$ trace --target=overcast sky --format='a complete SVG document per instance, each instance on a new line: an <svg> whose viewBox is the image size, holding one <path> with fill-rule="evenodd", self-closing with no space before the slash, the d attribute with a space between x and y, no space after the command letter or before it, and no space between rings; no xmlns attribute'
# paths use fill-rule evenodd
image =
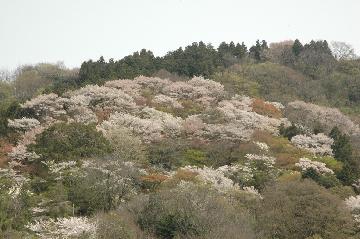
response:
<svg viewBox="0 0 360 239"><path fill-rule="evenodd" d="M185 46L195 41L203 41L217 46L221 41L245 42L248 46L258 39L265 39L269 42L273 42L298 38L304 42L314 39L320 39L344 41L353 45L359 55L360 45L360 0L215 0L0 0L0 68L8 68L12 69L21 64L62 61L69 67L79 66L84 60L97 59L102 55L107 59L111 58L118 59L135 51L145 48L153 51L155 55L162 55L181 46Z"/></svg>

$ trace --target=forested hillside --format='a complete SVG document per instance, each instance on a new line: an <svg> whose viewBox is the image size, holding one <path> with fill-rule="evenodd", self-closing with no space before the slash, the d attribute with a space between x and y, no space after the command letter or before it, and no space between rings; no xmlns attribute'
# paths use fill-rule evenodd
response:
<svg viewBox="0 0 360 239"><path fill-rule="evenodd" d="M40 64L19 67L14 73L2 71L0 90L0 236L7 238L218 238L320 239L360 238L360 61L350 46L341 42L312 41L302 44L299 40L268 44L264 39L249 48L243 43L221 43L217 48L199 41L156 58L150 50L142 50L116 61L103 59L85 61L79 69L68 69L62 64Z"/></svg>

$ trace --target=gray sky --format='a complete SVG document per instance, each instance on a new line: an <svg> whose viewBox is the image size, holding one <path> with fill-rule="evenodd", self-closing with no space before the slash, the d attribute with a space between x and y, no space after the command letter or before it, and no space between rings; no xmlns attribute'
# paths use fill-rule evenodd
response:
<svg viewBox="0 0 360 239"><path fill-rule="evenodd" d="M102 55L107 59L111 58L118 59L135 51L145 48L153 51L155 55L163 55L168 51L201 40L216 46L222 41L244 41L248 46L258 39L265 39L270 42L299 38L303 43L313 39L321 39L343 41L350 43L360 54L360 0L217 0L81 0L0 0L0 68L14 68L20 64L63 61L69 67L79 66L84 60L97 59Z"/></svg>

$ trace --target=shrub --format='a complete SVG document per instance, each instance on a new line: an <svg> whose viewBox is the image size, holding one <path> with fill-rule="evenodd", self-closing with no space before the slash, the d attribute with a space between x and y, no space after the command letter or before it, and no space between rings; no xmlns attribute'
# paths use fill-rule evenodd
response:
<svg viewBox="0 0 360 239"><path fill-rule="evenodd" d="M295 163L298 162L299 159L308 153L303 150L298 148L293 145L285 138L281 137L277 137L265 132L258 131L254 133L253 138L254 140L266 143L269 147L271 152L276 159L276 165L282 168L293 169Z"/></svg>
<svg viewBox="0 0 360 239"><path fill-rule="evenodd" d="M183 165L191 165L200 166L204 165L205 161L205 152L201 151L202 150L193 149L189 149L185 151L185 162L183 162Z"/></svg>
<svg viewBox="0 0 360 239"><path fill-rule="evenodd" d="M335 126L330 132L330 136L334 141L332 148L335 158L343 163L342 170L337 173L338 178L343 181L346 185L350 185L359 177L360 173L360 166L358 160L354 157L352 147L350 142L350 138L345 134L344 134Z"/></svg>
<svg viewBox="0 0 360 239"><path fill-rule="evenodd" d="M112 154L117 158L126 161L135 161L142 162L146 160L146 149L139 137L131 135L130 131L125 128L116 128L106 132L105 137L108 139L113 150Z"/></svg>
<svg viewBox="0 0 360 239"><path fill-rule="evenodd" d="M298 72L290 68L282 65L267 62L264 63L248 65L234 66L233 69L235 72L239 72L243 77L255 82L259 85L259 95L263 97L267 100L273 101L288 102L295 99L300 98L302 93L300 89L304 88L304 84L307 80L305 76Z"/></svg>
<svg viewBox="0 0 360 239"><path fill-rule="evenodd" d="M110 152L111 150L108 142L100 132L97 132L94 125L86 125L78 123L72 123L68 124L62 123L58 123L45 130L42 134L37 136L36 140L36 144L31 145L29 148L37 153L37 154L42 156L42 160L53 160L58 161L77 160L81 158L89 157L95 155L103 155Z"/></svg>
<svg viewBox="0 0 360 239"><path fill-rule="evenodd" d="M303 178L309 178L313 180L319 184L320 185L326 188L329 188L337 186L341 186L341 184L339 180L337 179L335 175L331 174L322 174L318 172L314 169L310 168L303 172L302 175Z"/></svg>
<svg viewBox="0 0 360 239"><path fill-rule="evenodd" d="M207 188L199 187L191 184L187 184L181 187L161 191L156 194L152 194L146 199L142 199L142 203L134 203L135 207L130 207L135 214L140 227L144 230L153 233L160 238L217 238L221 237L228 238L250 239L254 237L247 213L235 204L231 203L213 191Z"/></svg>
<svg viewBox="0 0 360 239"><path fill-rule="evenodd" d="M140 172L132 163L124 162L115 158L107 157L85 161L81 169L77 174L70 176L66 179L66 185L69 189L69 200L75 205L77 212L82 215L85 214L89 215L97 211L108 211L116 208L124 201L128 200L137 193L137 190L140 186Z"/></svg>
<svg viewBox="0 0 360 239"><path fill-rule="evenodd" d="M267 116L274 118L281 118L282 116L282 114L280 110L273 105L262 100L258 98L253 100L251 106L253 109L253 111L259 114Z"/></svg>
<svg viewBox="0 0 360 239"><path fill-rule="evenodd" d="M285 114L288 119L296 124L302 125L309 129L314 130L321 128L321 132L322 131L327 134L335 127L338 127L340 130L349 135L359 133L360 130L358 125L354 124L349 117L345 115L337 109L333 108L325 107L300 101L289 102L285 110Z"/></svg>
<svg viewBox="0 0 360 239"><path fill-rule="evenodd" d="M31 216L30 211L30 199L26 191L27 190L21 190L20 194L14 198L9 195L8 192L0 189L0 229L0 236L3 231L12 230L16 230L20 231L24 228L25 224L29 221Z"/></svg>
<svg viewBox="0 0 360 239"><path fill-rule="evenodd" d="M168 176L161 174L157 173L153 173L148 175L147 175L140 178L142 185L143 188L148 189L154 190L155 189L164 181L168 178Z"/></svg>
<svg viewBox="0 0 360 239"><path fill-rule="evenodd" d="M164 140L159 142L151 144L148 149L149 153L149 162L154 165L157 165L164 168L168 170L173 169L180 165L180 164L182 157L183 152L187 146L186 146L185 142L183 142L179 140L175 141L176 140L168 140L164 141Z"/></svg>
<svg viewBox="0 0 360 239"><path fill-rule="evenodd" d="M223 72L216 72L211 78L218 82L219 82L224 85L225 89L229 92L238 94L243 95L254 96L258 96L259 94L259 84L256 82L248 79L244 77L237 73L230 70L226 70Z"/></svg>
<svg viewBox="0 0 360 239"><path fill-rule="evenodd" d="M344 208L344 205L340 198L332 194L316 184L308 180L301 180L303 181L283 182L267 188L263 194L264 199L259 205L256 211L256 215L260 232L261 238L277 238L281 239L290 238L305 238L313 236L317 234L325 239L336 238L349 238L354 231L352 219L350 212Z"/></svg>
<svg viewBox="0 0 360 239"><path fill-rule="evenodd" d="M289 139L287 140L290 140L295 136L302 133L301 131L296 125L292 124L291 126L287 127L285 127L283 123L282 123L279 128L279 134L285 137Z"/></svg>
<svg viewBox="0 0 360 239"><path fill-rule="evenodd" d="M314 157L312 160L321 162L326 164L327 167L331 169L336 173L341 171L343 166L343 163L337 160L330 156L324 156L322 157Z"/></svg>
<svg viewBox="0 0 360 239"><path fill-rule="evenodd" d="M129 213L125 214L122 212L115 211L111 211L107 213L100 213L95 215L94 219L96 222L96 235L98 239L131 239L142 238L142 234L140 230Z"/></svg>

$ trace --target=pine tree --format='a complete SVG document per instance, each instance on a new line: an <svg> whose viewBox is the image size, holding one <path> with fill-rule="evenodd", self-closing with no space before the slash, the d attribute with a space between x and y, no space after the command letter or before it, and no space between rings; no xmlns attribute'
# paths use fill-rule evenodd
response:
<svg viewBox="0 0 360 239"><path fill-rule="evenodd" d="M299 56L304 47L303 46L301 42L297 39L296 39L293 44L292 49L293 52L295 56Z"/></svg>
<svg viewBox="0 0 360 239"><path fill-rule="evenodd" d="M358 162L354 158L352 154L352 149L349 137L346 135L341 133L337 127L334 127L330 133L329 137L333 138L334 142L332 146L333 153L335 158L343 163L343 167L341 171L336 175L343 183L347 185L351 185L360 175Z"/></svg>

